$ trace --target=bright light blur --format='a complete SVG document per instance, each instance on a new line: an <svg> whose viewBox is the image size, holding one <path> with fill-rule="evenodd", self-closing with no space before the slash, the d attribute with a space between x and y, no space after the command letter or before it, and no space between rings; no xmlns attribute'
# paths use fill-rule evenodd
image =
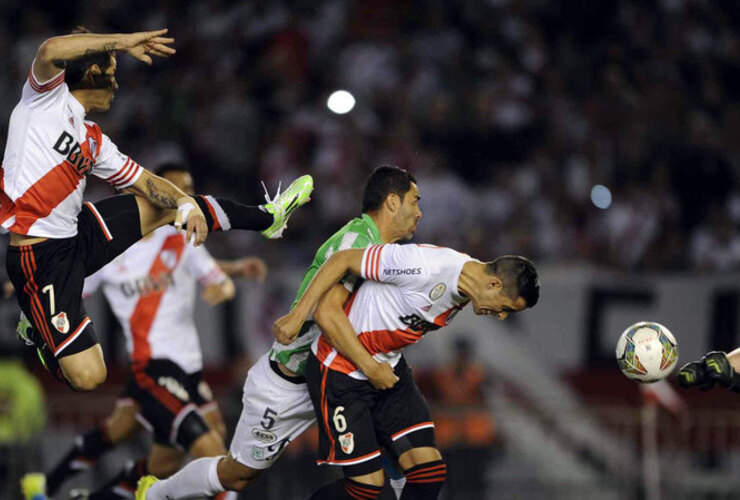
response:
<svg viewBox="0 0 740 500"><path fill-rule="evenodd" d="M349 112L354 108L356 101L352 94L344 90L337 90L331 94L327 101L327 106L329 110L337 114L345 114Z"/></svg>
<svg viewBox="0 0 740 500"><path fill-rule="evenodd" d="M602 185L593 185L591 192L591 200L594 205L598 208L603 209L608 209L612 202L612 195L610 190L606 186Z"/></svg>

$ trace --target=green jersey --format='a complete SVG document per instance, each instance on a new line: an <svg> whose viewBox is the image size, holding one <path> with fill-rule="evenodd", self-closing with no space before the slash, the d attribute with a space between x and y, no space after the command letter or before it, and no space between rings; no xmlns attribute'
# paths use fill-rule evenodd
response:
<svg viewBox="0 0 740 500"><path fill-rule="evenodd" d="M335 252L352 248L364 248L370 245L382 243L379 230L370 216L364 214L360 217L353 219L335 233L317 250L314 260L304 275L292 307L298 302L318 270ZM305 370L305 366L311 344L320 335L320 331L313 321L308 320L304 325L297 339L288 346L275 342L270 352L270 359L280 363L293 372L303 375Z"/></svg>

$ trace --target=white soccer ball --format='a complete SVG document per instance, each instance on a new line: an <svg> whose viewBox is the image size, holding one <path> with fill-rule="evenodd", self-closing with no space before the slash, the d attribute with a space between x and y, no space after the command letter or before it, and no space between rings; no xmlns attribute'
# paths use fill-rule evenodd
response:
<svg viewBox="0 0 740 500"><path fill-rule="evenodd" d="M645 321L637 323L630 326L622 333L617 343L616 352L617 361L620 369L626 377L646 383L654 382L662 379L669 375L676 365L678 360L678 350L675 338L666 327L658 323Z"/></svg>

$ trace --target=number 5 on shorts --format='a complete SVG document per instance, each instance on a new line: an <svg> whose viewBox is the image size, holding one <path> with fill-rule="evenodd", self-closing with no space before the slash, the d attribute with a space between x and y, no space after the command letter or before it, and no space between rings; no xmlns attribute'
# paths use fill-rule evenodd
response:
<svg viewBox="0 0 740 500"><path fill-rule="evenodd" d="M347 429L347 425L345 417L341 413L346 409L342 406L338 406L334 411L333 420L335 428L338 433L343 433Z"/></svg>
<svg viewBox="0 0 740 500"><path fill-rule="evenodd" d="M49 284L42 289L42 293L46 294L47 292L49 293L50 311L52 317L55 313L55 299L54 288L53 284Z"/></svg>

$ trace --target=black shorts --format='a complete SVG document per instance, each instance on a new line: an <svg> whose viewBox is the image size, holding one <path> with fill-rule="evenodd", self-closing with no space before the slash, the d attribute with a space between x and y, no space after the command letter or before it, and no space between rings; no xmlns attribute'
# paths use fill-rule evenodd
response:
<svg viewBox="0 0 740 500"><path fill-rule="evenodd" d="M191 441L209 430L201 414L216 408L216 404L209 386L201 377L200 371L189 375L175 363L166 359L151 359L144 368L135 368L132 372L120 399L132 399L139 405L139 417L154 436L155 442L168 446L176 446L187 448L187 444L178 439L180 423L192 412L196 413L188 418L196 417L202 424L202 428L195 431L196 436L188 436Z"/></svg>
<svg viewBox="0 0 740 500"><path fill-rule="evenodd" d="M74 237L61 239L50 239L36 244L17 247L9 246L6 258L6 266L9 277L15 288L19 305L42 339L57 358L80 352L96 344L97 339L82 301L82 292L85 278L98 270L115 258L141 238L141 226L138 206L134 195L117 195L93 204L85 203L77 219L78 234Z"/></svg>
<svg viewBox="0 0 740 500"><path fill-rule="evenodd" d="M394 370L400 381L390 390L377 390L368 381L355 379L343 373L330 369L322 365L312 353L306 365L306 380L318 421L320 456L319 464L343 465L347 476L363 475L381 469L380 448L384 448L395 458L412 448L424 446L435 447L434 426L429 408L413 379L412 372L403 357Z"/></svg>

